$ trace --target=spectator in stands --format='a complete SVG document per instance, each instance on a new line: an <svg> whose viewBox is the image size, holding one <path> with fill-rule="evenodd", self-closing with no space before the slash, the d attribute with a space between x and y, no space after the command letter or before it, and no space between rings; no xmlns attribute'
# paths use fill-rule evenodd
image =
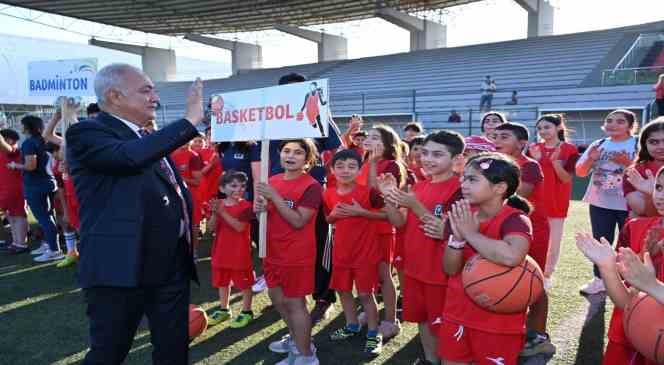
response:
<svg viewBox="0 0 664 365"><path fill-rule="evenodd" d="M448 119L448 123L461 123L462 121L462 119L460 115L456 110L452 110L450 115Z"/></svg>
<svg viewBox="0 0 664 365"><path fill-rule="evenodd" d="M421 123L417 122L411 122L407 124L406 124L403 129L403 133L404 137L402 141L409 142L415 137L422 135L423 131L424 131Z"/></svg>
<svg viewBox="0 0 664 365"><path fill-rule="evenodd" d="M40 247L34 254L41 254L35 258L36 263L63 259L64 257L59 247L58 232L56 227L53 206L57 186L52 170L49 166L49 155L46 150L46 142L42 135L44 124L43 120L37 116L27 115L21 121L24 133L29 137L21 144L22 163L12 162L7 166L11 169L23 171L23 188L25 197L29 207L43 231L48 247Z"/></svg>
<svg viewBox="0 0 664 365"><path fill-rule="evenodd" d="M657 83L653 87L654 92L655 90L656 95L655 100L656 98L657 112L656 116L664 116L664 74L660 74Z"/></svg>
<svg viewBox="0 0 664 365"><path fill-rule="evenodd" d="M101 111L97 103L90 103L87 107L86 109L87 117L91 119L96 117L98 113L102 112Z"/></svg>
<svg viewBox="0 0 664 365"><path fill-rule="evenodd" d="M319 209L316 224L317 256L316 260L315 287L313 295L316 304L311 313L311 319L313 324L329 316L332 304L336 301L336 293L329 286L331 275L331 260L329 256L324 254L331 249L328 237L329 227L324 214L323 209ZM341 134L334 122L330 117L327 137L314 139L317 149L320 153L330 150L335 150L342 145ZM280 163L279 145L284 141L271 139L269 149L269 176L284 172L283 168ZM323 186L326 181L326 170L320 159L314 167L309 170L309 174ZM254 184L260 181L260 153L251 153L252 159L251 166ZM278 84L282 85L307 81L305 76L295 73L291 73L280 77ZM265 279L259 276L253 290L265 288ZM260 151L260 143L253 148Z"/></svg>
<svg viewBox="0 0 664 365"><path fill-rule="evenodd" d="M512 93L511 99L505 103L507 104L505 105L517 105L518 103L518 93L515 89Z"/></svg>
<svg viewBox="0 0 664 365"><path fill-rule="evenodd" d="M491 111L484 114L481 120L480 129L481 127L482 136L486 138L491 141L494 141L495 137L495 128L499 125L507 122L505 115L499 112Z"/></svg>
<svg viewBox="0 0 664 365"><path fill-rule="evenodd" d="M487 75L484 81L482 82L481 87L480 111L484 111L492 109L492 102L493 96L496 91L496 87L495 80L492 80L490 75Z"/></svg>

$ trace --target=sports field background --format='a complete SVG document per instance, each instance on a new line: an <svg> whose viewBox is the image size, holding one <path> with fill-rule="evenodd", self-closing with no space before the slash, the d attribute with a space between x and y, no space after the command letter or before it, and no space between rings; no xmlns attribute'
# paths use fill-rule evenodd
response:
<svg viewBox="0 0 664 365"><path fill-rule="evenodd" d="M3 254L0 258L0 364L78 364L87 350L87 322L82 294L76 283L76 269L57 269L54 264L34 264L29 255L9 256ZM610 300L604 307L604 296L585 298L578 294L578 288L592 277L591 266L574 247L573 236L576 231L589 230L587 206L575 200L571 205L570 214L565 229L561 260L550 295L549 331L558 352L549 364L599 364L605 341L606 326L611 312ZM272 364L284 357L267 351L268 343L286 334L285 325L274 310L262 311L269 303L266 293L255 296L254 309L257 319L246 328L235 330L228 327L228 322L210 329L191 344L191 362L195 364ZM328 340L329 334L343 324L343 316L337 303L333 317L316 326L313 331L321 364L410 364L420 353L420 346L416 336L416 325L404 324L402 335L387 342L380 357L372 359L362 354L363 340L358 338L348 342L334 343ZM200 249L203 257L198 264L201 287L192 286L192 302L200 305L208 311L218 304L216 291L210 284L209 242L205 241ZM151 347L147 328L144 323L137 334L127 364L150 364ZM232 305L237 308L240 299L236 292L232 298Z"/></svg>

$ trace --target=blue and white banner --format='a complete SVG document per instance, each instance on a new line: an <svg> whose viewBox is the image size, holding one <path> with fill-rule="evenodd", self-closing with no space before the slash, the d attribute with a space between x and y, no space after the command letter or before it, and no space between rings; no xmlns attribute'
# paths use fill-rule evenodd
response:
<svg viewBox="0 0 664 365"><path fill-rule="evenodd" d="M94 96L94 81L97 70L97 58L29 62L28 67L28 90L30 96Z"/></svg>

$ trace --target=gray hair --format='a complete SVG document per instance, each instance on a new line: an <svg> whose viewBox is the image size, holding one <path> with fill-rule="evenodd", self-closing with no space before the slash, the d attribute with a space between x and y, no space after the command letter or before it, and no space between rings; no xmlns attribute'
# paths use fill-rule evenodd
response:
<svg viewBox="0 0 664 365"><path fill-rule="evenodd" d="M94 83L94 88L99 106L103 107L105 103L105 97L107 92L112 89L123 91L126 89L125 83L127 74L133 72L144 74L141 70L131 65L122 63L114 63L106 66L97 72Z"/></svg>

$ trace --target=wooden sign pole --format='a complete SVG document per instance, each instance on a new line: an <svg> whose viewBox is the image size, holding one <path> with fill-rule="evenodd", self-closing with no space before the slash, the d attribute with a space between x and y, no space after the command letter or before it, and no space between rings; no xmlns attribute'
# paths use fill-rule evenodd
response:
<svg viewBox="0 0 664 365"><path fill-rule="evenodd" d="M270 162L269 163L270 140L265 139L261 141L260 173L260 183L267 183L268 179ZM259 213L259 258L265 258L267 253L267 212L267 211Z"/></svg>

